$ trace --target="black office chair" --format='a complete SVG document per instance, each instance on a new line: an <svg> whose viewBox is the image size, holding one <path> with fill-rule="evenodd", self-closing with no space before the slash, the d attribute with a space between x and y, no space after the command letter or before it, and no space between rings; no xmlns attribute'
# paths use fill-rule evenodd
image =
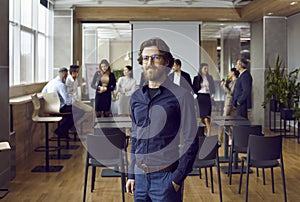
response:
<svg viewBox="0 0 300 202"><path fill-rule="evenodd" d="M238 155L239 153L246 154L247 152L248 144L248 140L250 135L257 135L262 136L262 126L260 125L247 125L243 126L233 126L232 135L232 144L230 150L229 165L228 169L229 183L231 186L232 182L232 169L233 171L232 165L234 161L235 164L235 168L237 167ZM233 160L234 156L235 154L236 156L235 161ZM264 170L263 173L263 179L265 179L264 176ZM258 170L257 173L258 175Z"/></svg>
<svg viewBox="0 0 300 202"><path fill-rule="evenodd" d="M222 190L220 172L219 159L218 152L219 146L218 141L218 137L216 134L215 136L199 137L200 139L200 147L198 157L195 161L193 167L199 169L199 173L201 168L205 168L206 185L208 188L208 182L206 168L210 168L211 183L211 187L212 193L214 193L213 176L212 171L212 167L216 166L217 170L218 177L219 191L220 201L222 202Z"/></svg>
<svg viewBox="0 0 300 202"><path fill-rule="evenodd" d="M272 192L275 193L274 186L274 178L273 167L280 167L281 169L282 180L284 195L284 201L287 202L286 189L285 178L282 151L282 136L276 136L264 137L260 136L250 135L249 140L249 144L247 153L247 157L242 159L242 163L240 175L239 192L240 194L241 192L242 177L243 175L242 169L244 168L244 162L247 161L246 176L246 192L245 201L247 202L248 200L249 173L250 167L263 168L270 168L271 170L272 188Z"/></svg>
<svg viewBox="0 0 300 202"><path fill-rule="evenodd" d="M87 200L86 199L87 180L88 176L88 170L89 166L92 166L91 190L93 192L95 185L96 167L107 167L114 166L115 168L119 168L118 172L119 171L121 178L122 201L125 201L125 195L124 197L125 189L125 176L124 149L125 141L126 143L125 135L118 133L114 133L116 134L104 135L105 134L99 135L87 135L87 149L88 149L87 153L85 173L84 186L83 201Z"/></svg>

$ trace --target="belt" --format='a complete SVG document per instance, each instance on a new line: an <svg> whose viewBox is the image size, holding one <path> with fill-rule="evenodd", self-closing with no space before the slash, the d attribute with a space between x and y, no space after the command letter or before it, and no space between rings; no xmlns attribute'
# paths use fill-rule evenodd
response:
<svg viewBox="0 0 300 202"><path fill-rule="evenodd" d="M137 167L141 169L144 173L161 172L172 172L177 168L178 162L177 160L174 164L168 165L152 166L152 165L150 166L143 163L141 163L137 161L136 163Z"/></svg>

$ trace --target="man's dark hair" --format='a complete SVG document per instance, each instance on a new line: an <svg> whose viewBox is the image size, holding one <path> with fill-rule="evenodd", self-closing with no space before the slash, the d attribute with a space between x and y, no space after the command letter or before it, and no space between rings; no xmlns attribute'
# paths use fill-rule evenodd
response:
<svg viewBox="0 0 300 202"><path fill-rule="evenodd" d="M79 70L79 66L77 65L70 65L69 73L72 74L72 73L77 71L78 68Z"/></svg>
<svg viewBox="0 0 300 202"><path fill-rule="evenodd" d="M162 39L158 38L152 38L143 42L140 47L140 51L139 52L137 61L138 61L141 66L143 61L142 57L142 53L145 47L148 47L155 46L159 49L160 53L162 56L165 62L168 62L168 67L171 68L172 68L174 61L174 59L171 53L170 54L170 49L169 47Z"/></svg>
<svg viewBox="0 0 300 202"><path fill-rule="evenodd" d="M58 72L61 73L69 72L67 71L69 70L65 67L61 67L63 68L60 68Z"/></svg>
<svg viewBox="0 0 300 202"><path fill-rule="evenodd" d="M174 59L174 63L175 63L179 66L181 67L182 64L180 60L178 59Z"/></svg>
<svg viewBox="0 0 300 202"><path fill-rule="evenodd" d="M132 69L132 66L128 65L124 66L130 71L132 71L133 67Z"/></svg>
<svg viewBox="0 0 300 202"><path fill-rule="evenodd" d="M243 69L247 69L249 66L249 60L244 58L241 58L240 61L240 63L243 68Z"/></svg>

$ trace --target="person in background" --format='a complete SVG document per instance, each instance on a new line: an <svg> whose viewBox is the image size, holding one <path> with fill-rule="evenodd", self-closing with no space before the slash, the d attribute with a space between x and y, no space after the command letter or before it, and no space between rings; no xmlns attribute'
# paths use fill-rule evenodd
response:
<svg viewBox="0 0 300 202"><path fill-rule="evenodd" d="M67 92L69 96L72 100L72 103L74 103L74 101L79 101L78 94L78 81L77 79L79 71L79 66L77 65L71 65L69 71L70 74L67 76L66 80Z"/></svg>
<svg viewBox="0 0 300 202"><path fill-rule="evenodd" d="M171 80L172 81L179 86L180 86L188 90L188 91L192 91L192 84L190 76L188 73L181 70L181 61L178 59L174 59L174 63L172 69L173 72L169 75L169 77Z"/></svg>
<svg viewBox="0 0 300 202"><path fill-rule="evenodd" d="M232 105L233 96L236 83L239 73L236 69L237 68L231 68L230 72L228 74L227 80L223 79L220 85L224 89L225 93L224 109L223 116L234 116L235 114L235 110ZM232 128L228 127L229 135L229 144L231 145L232 138L231 137L231 129ZM223 129L219 137L219 141L222 143L224 130Z"/></svg>
<svg viewBox="0 0 300 202"><path fill-rule="evenodd" d="M110 66L107 60L105 59L104 59L100 62L99 67L99 71L95 72L91 85L91 87L95 89L96 90L95 103L95 108L97 118L102 116L102 111L104 117L108 117L110 115L111 101L111 92L115 89L116 83L115 75L111 72Z"/></svg>
<svg viewBox="0 0 300 202"><path fill-rule="evenodd" d="M225 92L224 110L223 116L231 116L235 114L234 111L232 104L232 103L234 92L235 87L237 79L239 75L239 73L236 68L231 68L230 72L228 74L227 80L222 80L221 85Z"/></svg>
<svg viewBox="0 0 300 202"><path fill-rule="evenodd" d="M59 69L59 75L47 83L43 89L42 88L42 93L48 93L57 92L58 95L60 100L60 112L63 113L70 113L68 114L63 115L63 119L61 123L57 129L55 131L56 134L63 138L69 138L68 133L69 129L73 127L74 123L72 115L72 100L69 96L67 92L67 88L65 84L67 76L68 76L68 72L67 68L64 67Z"/></svg>
<svg viewBox="0 0 300 202"><path fill-rule="evenodd" d="M116 92L119 97L118 114L121 115L129 115L130 113L130 107L129 105L130 97L135 90L136 84L136 80L132 78L132 66L127 65L127 66L124 67L124 71L123 72L124 76L123 76L118 79Z"/></svg>
<svg viewBox="0 0 300 202"><path fill-rule="evenodd" d="M140 88L133 93L130 101L132 120L132 131L131 146L130 165L128 171L128 180L126 186L127 193L134 194L134 201L154 201L175 202L182 201L182 193L184 181L188 174L192 169L195 158L198 151L199 141L196 135L197 129L194 101L192 94L186 90L174 84L167 76L173 64L173 57L167 44L161 38L152 38L143 42L140 47L138 58L138 62L142 65L145 78L149 83ZM181 134L183 140L181 145L181 141Z"/></svg>
<svg viewBox="0 0 300 202"><path fill-rule="evenodd" d="M206 134L210 136L210 119L212 108L212 101L214 98L215 89L214 82L212 76L208 74L208 64L206 63L201 63L200 66L199 70L198 75L194 77L193 82L193 88L194 92L197 96L200 114L199 122L203 122L206 126Z"/></svg>
<svg viewBox="0 0 300 202"><path fill-rule="evenodd" d="M237 60L236 68L239 72L240 74L237 80L233 97L233 101L232 103L233 105L236 109L236 114L239 116L246 117L244 118L248 119L248 109L252 109L252 94L251 96L252 90L252 77L250 73L247 69L249 66L249 60L245 59L241 59Z"/></svg>

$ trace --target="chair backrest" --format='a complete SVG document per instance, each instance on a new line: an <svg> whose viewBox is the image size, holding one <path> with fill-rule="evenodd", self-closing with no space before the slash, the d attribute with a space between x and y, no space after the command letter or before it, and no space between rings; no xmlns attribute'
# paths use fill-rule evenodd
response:
<svg viewBox="0 0 300 202"><path fill-rule="evenodd" d="M118 134L113 134L108 136L104 135L87 135L87 146L89 154L100 163L105 165L108 161L113 161L117 160L120 161L122 157L122 150L124 143L124 141L122 135Z"/></svg>
<svg viewBox="0 0 300 202"><path fill-rule="evenodd" d="M218 137L219 136L215 135L214 136L200 137L200 141L201 143L203 139L203 142L200 148L198 156L200 160L211 160L216 158L217 157L218 147L219 149L218 141Z"/></svg>
<svg viewBox="0 0 300 202"><path fill-rule="evenodd" d="M43 93L44 105L44 113L53 114L59 114L60 112L60 100L58 95L57 92L53 92L49 93Z"/></svg>
<svg viewBox="0 0 300 202"><path fill-rule="evenodd" d="M263 136L262 130L262 126L260 125L246 125L242 126L233 126L232 134L233 142L234 146L242 147L243 148L247 148L248 146L248 140L250 135L254 135Z"/></svg>
<svg viewBox="0 0 300 202"><path fill-rule="evenodd" d="M36 93L32 95L31 96L33 105L33 109L32 118L33 119L37 117L39 117L40 103L39 99Z"/></svg>
<svg viewBox="0 0 300 202"><path fill-rule="evenodd" d="M249 140L249 145L248 152L250 152L250 160L254 160L258 161L263 160L275 160L280 158L281 157L282 149L282 136L278 135L279 136L270 136L266 137L260 136L250 135Z"/></svg>

